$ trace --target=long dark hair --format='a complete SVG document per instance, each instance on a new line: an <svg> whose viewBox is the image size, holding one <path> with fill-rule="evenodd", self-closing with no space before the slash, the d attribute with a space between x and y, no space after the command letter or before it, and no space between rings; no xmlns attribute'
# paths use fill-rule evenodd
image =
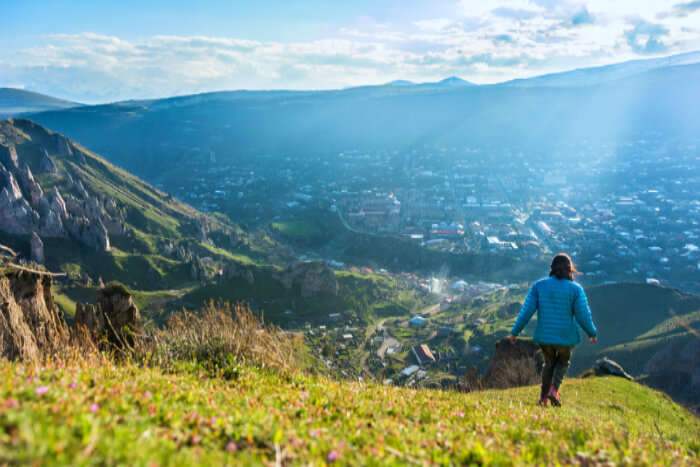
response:
<svg viewBox="0 0 700 467"><path fill-rule="evenodd" d="M567 279L574 282L574 275L579 273L576 269L574 264L569 255L565 253L558 253L553 259L550 268L551 268L549 276L555 276L559 279Z"/></svg>

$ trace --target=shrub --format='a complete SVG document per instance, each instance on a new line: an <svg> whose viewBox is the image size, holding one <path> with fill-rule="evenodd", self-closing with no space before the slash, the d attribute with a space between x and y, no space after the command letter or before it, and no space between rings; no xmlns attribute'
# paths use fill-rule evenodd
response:
<svg viewBox="0 0 700 467"><path fill-rule="evenodd" d="M229 379L234 378L242 365L251 365L285 371L299 369L299 364L301 343L274 325L267 324L253 313L248 306L242 304L216 303L211 301L198 313L184 311L170 317L163 329L154 330L148 353L155 363L167 367L182 361L194 361L207 371Z"/></svg>

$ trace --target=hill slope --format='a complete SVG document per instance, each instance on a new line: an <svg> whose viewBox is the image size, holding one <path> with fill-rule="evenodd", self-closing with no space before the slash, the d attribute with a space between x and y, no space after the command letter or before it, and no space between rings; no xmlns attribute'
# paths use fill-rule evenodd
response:
<svg viewBox="0 0 700 467"><path fill-rule="evenodd" d="M247 236L235 225L204 215L119 168L61 135L50 131L28 120L12 119L0 122L0 193L0 234L1 242L54 270L69 272L73 278L119 280L136 289L152 291L186 286L194 280L201 280L227 264L252 261L248 256L233 253L233 245L240 244L244 250ZM30 239L36 234L36 238L30 250Z"/></svg>
<svg viewBox="0 0 700 467"><path fill-rule="evenodd" d="M49 364L36 371L33 367L1 362L2 385L0 389L0 460L11 464L35 461L42 463L175 464L339 463L348 465L425 463L438 464L595 464L602 462L637 465L654 464L698 465L700 421L660 393L615 377L566 381L563 390L565 405L562 409L545 409L535 406L536 387L465 394L441 391L422 391L296 375L284 377L244 367L234 381L210 379L185 369L164 375L160 370L110 364Z"/></svg>
<svg viewBox="0 0 700 467"><path fill-rule="evenodd" d="M34 92L12 88L0 88L0 118L4 118L20 114L27 113L70 108L80 106L81 104L60 99Z"/></svg>

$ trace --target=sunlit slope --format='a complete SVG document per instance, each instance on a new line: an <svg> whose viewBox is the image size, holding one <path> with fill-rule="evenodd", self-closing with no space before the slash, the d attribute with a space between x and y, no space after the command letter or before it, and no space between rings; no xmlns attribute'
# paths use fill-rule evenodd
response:
<svg viewBox="0 0 700 467"><path fill-rule="evenodd" d="M556 464L608 462L632 465L665 464L698 465L700 421L660 393L618 378L570 379L563 386L563 409L541 408L534 404L537 387L467 394L437 391L422 391L301 376L281 377L267 372L243 368L236 380L207 379L189 369L166 375L158 370L108 364L49 364L35 371L33 367L0 362L0 460L7 463L112 464L260 464L264 463L319 464L330 462L353 465L380 464Z"/></svg>
<svg viewBox="0 0 700 467"><path fill-rule="evenodd" d="M608 356L622 364L628 371L635 375L642 373L646 364L653 355L676 341L683 342L696 338L693 333L700 333L700 296L684 293L671 288L641 283L618 283L592 287L587 290L589 301L599 333L599 344L576 347L572 371L582 371L591 367L594 361L602 356Z"/></svg>

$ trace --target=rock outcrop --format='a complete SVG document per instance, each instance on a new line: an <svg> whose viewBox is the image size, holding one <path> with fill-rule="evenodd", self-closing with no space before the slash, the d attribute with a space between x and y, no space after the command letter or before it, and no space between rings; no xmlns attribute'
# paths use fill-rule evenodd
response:
<svg viewBox="0 0 700 467"><path fill-rule="evenodd" d="M0 144L0 162L8 168L12 169L16 169L19 167L18 162L18 157L14 145L6 146Z"/></svg>
<svg viewBox="0 0 700 467"><path fill-rule="evenodd" d="M98 345L103 349L132 347L141 332L141 319L139 311L134 303L131 295L125 287L119 284L111 283L99 290L96 305L78 304L76 308L75 324L84 328Z"/></svg>
<svg viewBox="0 0 700 467"><path fill-rule="evenodd" d="M338 284L333 271L324 261L313 261L309 262L299 262L275 276L287 290L293 287L299 287L302 297L310 297L324 294L337 295L338 291Z"/></svg>
<svg viewBox="0 0 700 467"><path fill-rule="evenodd" d="M44 149L42 158L40 164L40 173L49 174L54 174L58 173L58 169L55 163L46 150Z"/></svg>
<svg viewBox="0 0 700 467"><path fill-rule="evenodd" d="M45 261L44 245L43 242L37 233L33 232L30 238L30 256L31 260L42 265Z"/></svg>
<svg viewBox="0 0 700 467"><path fill-rule="evenodd" d="M51 292L52 281L50 276L21 271L8 272L0 278L0 356L13 360L35 361L60 350L68 343L69 332L62 314L54 302Z"/></svg>
<svg viewBox="0 0 700 467"><path fill-rule="evenodd" d="M484 388L496 388L501 389L538 384L541 379L543 358L537 344L529 340L518 339L513 345L507 338L503 338L496 343L494 355L482 379L481 383Z"/></svg>
<svg viewBox="0 0 700 467"><path fill-rule="evenodd" d="M598 376L604 376L608 375L622 377L629 380L635 379L625 371L621 365L614 361L606 357L602 358L597 360L593 368L594 372Z"/></svg>
<svg viewBox="0 0 700 467"><path fill-rule="evenodd" d="M44 148L39 170L44 173L58 174L65 196L64 197L55 185L48 196L35 178L31 168L18 155L14 145L0 144L0 231L17 235L29 235L36 233L42 237L74 237L77 241L100 251L110 251L110 235L124 235L127 229L124 215L114 200L108 197L102 198L90 193L83 182L79 177L73 178L67 172L59 174L58 169L49 152ZM53 135L51 140L55 147L48 149L59 157L71 157L81 163L85 163L85 154L60 135ZM65 194L67 190L77 195Z"/></svg>

